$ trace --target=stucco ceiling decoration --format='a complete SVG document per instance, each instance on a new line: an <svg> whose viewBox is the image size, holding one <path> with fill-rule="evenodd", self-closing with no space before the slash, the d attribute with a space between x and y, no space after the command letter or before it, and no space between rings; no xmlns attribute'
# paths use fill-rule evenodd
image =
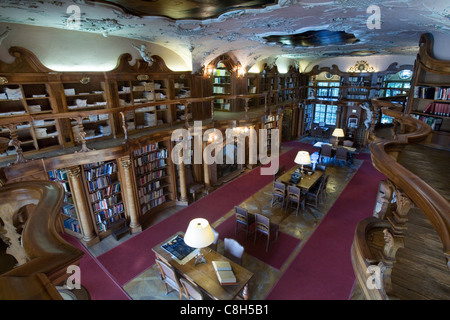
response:
<svg viewBox="0 0 450 320"><path fill-rule="evenodd" d="M448 0L281 0L275 1L253 0L246 1L232 0L92 0L0 0L0 22L8 24L23 24L53 28L68 29L67 22L72 15L68 8L74 5L80 9L79 27L75 31L128 38L147 43L154 43L171 50L179 55L186 61L192 61L192 72L197 71L216 57L229 52L234 54L244 67L248 68L257 63L276 57L284 57L306 61L312 61L323 58L342 56L399 54L411 56L417 54L419 36L426 32L446 34L450 31L450 5ZM274 35L293 35L320 30L332 32L352 34L358 41L346 45L331 43L321 46L302 46L278 44L274 42L267 42L265 38ZM378 9L379 28L369 28L374 10L367 10L372 6Z"/></svg>
<svg viewBox="0 0 450 320"><path fill-rule="evenodd" d="M354 35L355 34L350 34L343 31L314 30L301 33L294 34L280 35L272 35L264 37L264 38L268 43L273 42L277 44L282 45L296 47L316 47L332 45L342 45L351 44L355 43L359 41Z"/></svg>

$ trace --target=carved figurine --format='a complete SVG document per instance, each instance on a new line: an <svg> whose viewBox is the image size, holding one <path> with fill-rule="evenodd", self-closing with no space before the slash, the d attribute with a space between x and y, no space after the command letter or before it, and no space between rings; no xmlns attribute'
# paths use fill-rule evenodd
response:
<svg viewBox="0 0 450 320"><path fill-rule="evenodd" d="M147 52L147 48L145 44L143 44L139 47L132 45L135 49L139 51L140 54L144 61L145 61L150 65L152 65L154 60L152 57L151 58Z"/></svg>
<svg viewBox="0 0 450 320"><path fill-rule="evenodd" d="M371 125L373 112L372 111L370 108L370 107L369 103L365 102L365 103L359 105L362 109L366 110L366 120L364 121L365 127L366 125L366 130L370 130L369 129Z"/></svg>

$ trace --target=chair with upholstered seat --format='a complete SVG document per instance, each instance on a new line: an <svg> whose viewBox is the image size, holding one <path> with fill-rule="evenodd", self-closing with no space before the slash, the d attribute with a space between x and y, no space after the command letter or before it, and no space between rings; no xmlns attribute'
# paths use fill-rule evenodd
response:
<svg viewBox="0 0 450 320"><path fill-rule="evenodd" d="M253 214L249 213L248 210L238 206L235 206L235 215L236 219L235 226L235 235L236 235L239 228L243 228L246 232L246 236L248 237L249 231L251 226L254 222L255 219Z"/></svg>
<svg viewBox="0 0 450 320"><path fill-rule="evenodd" d="M296 215L298 215L298 212L300 207L300 205L304 211L306 198L301 192L301 189L295 186L288 186L288 190L287 201L286 207L288 208L292 203L296 205Z"/></svg>
<svg viewBox="0 0 450 320"><path fill-rule="evenodd" d="M183 296L184 290L182 285L177 274L176 273L174 268L163 261L159 259L155 259L156 264L157 264L160 275L166 289L166 294L168 294L173 290L169 290L169 286L170 287L178 292L180 300L184 297Z"/></svg>
<svg viewBox="0 0 450 320"><path fill-rule="evenodd" d="M180 282L182 285L185 294L187 299L192 300L204 300L204 297L198 285L184 278L180 278Z"/></svg>
<svg viewBox="0 0 450 320"><path fill-rule="evenodd" d="M313 199L314 201L315 207L316 209L321 199L320 197L321 195L323 180L323 175L315 184L315 185L310 188L306 194L306 201L310 200L308 199Z"/></svg>
<svg viewBox="0 0 450 320"><path fill-rule="evenodd" d="M279 228L277 224L272 223L269 218L261 214L255 213L255 230L254 243L256 243L256 241L258 233L261 233L267 237L266 247L266 251L267 253L269 247L272 236L275 235L275 241L279 240L278 239L278 232Z"/></svg>
<svg viewBox="0 0 450 320"><path fill-rule="evenodd" d="M194 180L194 176L192 170L191 165L186 165L185 168L185 180L186 186L190 193L191 193L194 203L196 200L196 195L197 193L205 191L205 185L206 184L197 182Z"/></svg>
<svg viewBox="0 0 450 320"><path fill-rule="evenodd" d="M278 181L274 181L273 186L272 199L271 203L271 207L273 207L274 204L277 203L281 202L281 206L283 210L284 206L284 205L286 197L286 184L285 184L282 182Z"/></svg>
<svg viewBox="0 0 450 320"><path fill-rule="evenodd" d="M325 156L331 160L332 159L334 155L333 154L332 146L328 144L323 144L321 147L321 152L320 154L322 163Z"/></svg>
<svg viewBox="0 0 450 320"><path fill-rule="evenodd" d="M344 161L344 162L346 165L349 159L348 154L348 150L344 147L338 147L336 151L335 160Z"/></svg>
<svg viewBox="0 0 450 320"><path fill-rule="evenodd" d="M224 241L224 256L236 263L240 265L242 265L242 259L244 251L244 247L237 241L233 239L229 238L225 238Z"/></svg>
<svg viewBox="0 0 450 320"><path fill-rule="evenodd" d="M218 242L219 238L219 234L215 229L211 227L213 233L215 237L214 242L208 247L212 249L212 250L217 251Z"/></svg>

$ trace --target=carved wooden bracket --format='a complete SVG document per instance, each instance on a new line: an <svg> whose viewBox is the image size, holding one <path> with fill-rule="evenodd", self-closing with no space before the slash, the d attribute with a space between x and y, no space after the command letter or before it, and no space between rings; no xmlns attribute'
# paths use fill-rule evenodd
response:
<svg viewBox="0 0 450 320"><path fill-rule="evenodd" d="M75 151L75 153L82 152L87 152L92 150L94 149L89 149L86 144L86 133L84 130L84 128L82 123L83 117L81 116L76 117L71 119L75 119L77 122L79 132L78 133L82 146L81 150L77 151Z"/></svg>

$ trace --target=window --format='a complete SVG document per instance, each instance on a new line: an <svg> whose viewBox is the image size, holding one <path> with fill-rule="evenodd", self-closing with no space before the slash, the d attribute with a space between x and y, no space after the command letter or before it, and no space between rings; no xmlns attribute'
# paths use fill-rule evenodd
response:
<svg viewBox="0 0 450 320"><path fill-rule="evenodd" d="M324 122L326 126L327 125L336 125L337 113L337 107L338 106L334 105L316 104L315 107L314 119L314 123L319 123Z"/></svg>
<svg viewBox="0 0 450 320"><path fill-rule="evenodd" d="M336 100L339 96L339 82L318 82L317 84L319 88L317 90L317 98L320 99L327 99Z"/></svg>

